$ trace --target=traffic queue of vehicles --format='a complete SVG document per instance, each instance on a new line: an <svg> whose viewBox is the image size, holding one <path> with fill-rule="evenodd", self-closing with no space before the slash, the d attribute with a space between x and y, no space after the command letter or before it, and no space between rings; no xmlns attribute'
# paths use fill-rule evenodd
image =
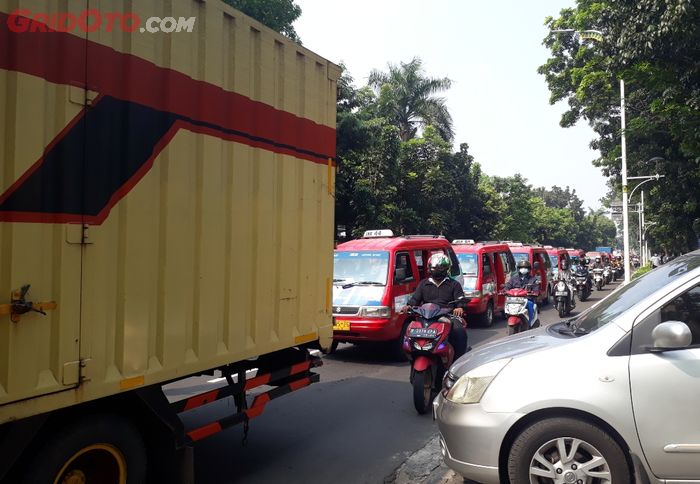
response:
<svg viewBox="0 0 700 484"><path fill-rule="evenodd" d="M358 343L372 341L390 343L400 352L409 317L400 311L407 302L421 280L428 277L427 262L432 254L445 253L452 260L451 277L462 283L466 300L466 317L470 323L477 322L486 327L490 327L496 316L504 313L506 302L505 284L516 272L517 261L528 260L539 285L536 301L539 305L548 305L554 296L554 286L557 273L563 266L571 267L570 250L509 241L476 241L469 239L456 239L450 243L445 237L430 235L411 235L395 237L391 230L366 231L362 238L339 244L334 254L333 302L334 330L333 351L340 342ZM583 251L579 250L574 257L583 258Z"/></svg>

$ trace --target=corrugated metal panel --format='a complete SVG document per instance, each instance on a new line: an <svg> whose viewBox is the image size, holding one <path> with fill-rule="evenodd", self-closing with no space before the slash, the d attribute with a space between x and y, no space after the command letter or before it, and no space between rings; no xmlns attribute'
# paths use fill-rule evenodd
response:
<svg viewBox="0 0 700 484"><path fill-rule="evenodd" d="M325 156L333 156L337 67L219 2L185 0L124 2L95 0L89 6L103 12L125 11L132 6L140 17L197 17L194 33L154 34L99 30L87 36L87 86L97 97L88 115L87 171L90 182L84 201L90 243L83 246L80 357L85 360L85 383L69 397L51 397L51 406L107 395L134 385L159 382L319 338L327 342L332 332L327 296L332 270L333 222L332 172L330 181ZM79 281L79 248L59 243L61 250L75 252L75 280ZM66 224L37 225L37 230L64 231ZM31 223L0 223L0 230L16 230ZM147 152L154 154L136 170L132 163ZM16 178L18 170L3 174L3 187ZM64 285L53 285L45 294L55 298ZM36 408L16 407L14 414L36 413ZM1 262L18 260L3 247ZM61 306L78 310L78 300L69 303L61 297ZM106 190L110 203L98 205ZM9 417L4 408L0 408L0 422ZM116 178L125 182L116 189L111 185ZM44 244L34 243L36 250L45 251ZM43 149L33 140L31 149Z"/></svg>
<svg viewBox="0 0 700 484"><path fill-rule="evenodd" d="M0 223L0 305L10 303L11 293L27 283L32 285L26 299L37 302L55 300L59 302L58 308L44 316L35 313L23 314L18 322L12 322L7 314L0 317L0 404L41 394L60 391L75 386L78 380L78 365L70 362L77 362L79 353L80 246L66 243L73 227L39 223ZM20 177L34 166L42 157L44 150L68 124L77 119L82 107L79 103L85 96L84 89L49 82L45 79L4 68L11 62L41 63L51 61L42 57L28 58L24 50L6 42L7 16L0 14L0 31L5 30L2 37L0 59L0 154L2 165L0 172L0 201L5 201ZM27 4L34 11L46 11L53 2L35 1ZM0 13L9 11L13 2L1 0ZM34 192L37 202L42 203L52 194ZM86 6L72 1L69 11L80 11ZM75 80L84 85L84 78Z"/></svg>

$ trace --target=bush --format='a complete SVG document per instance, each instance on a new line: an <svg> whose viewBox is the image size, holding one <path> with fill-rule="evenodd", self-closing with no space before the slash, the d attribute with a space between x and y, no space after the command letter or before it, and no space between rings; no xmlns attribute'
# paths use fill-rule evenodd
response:
<svg viewBox="0 0 700 484"><path fill-rule="evenodd" d="M633 280L647 273L652 270L652 265L650 261L647 265L643 266L638 269L632 274L631 279Z"/></svg>

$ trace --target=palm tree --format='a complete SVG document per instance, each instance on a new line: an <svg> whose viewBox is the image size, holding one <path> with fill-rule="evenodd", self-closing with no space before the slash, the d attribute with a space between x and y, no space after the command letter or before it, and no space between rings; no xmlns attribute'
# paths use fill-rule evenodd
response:
<svg viewBox="0 0 700 484"><path fill-rule="evenodd" d="M447 141L451 141L454 135L452 124L452 118L447 108L445 99L441 97L434 97L436 93L446 90L451 86L451 80L447 78L433 78L425 77L422 67L422 62L419 58L415 58L408 63L402 63L398 66L392 64L388 64L389 72L383 72L374 69L369 76L369 84L377 91L379 96L378 101L380 114L391 120L400 129L400 136L403 141L407 141L415 137L418 129L430 125L436 128L441 137Z"/></svg>

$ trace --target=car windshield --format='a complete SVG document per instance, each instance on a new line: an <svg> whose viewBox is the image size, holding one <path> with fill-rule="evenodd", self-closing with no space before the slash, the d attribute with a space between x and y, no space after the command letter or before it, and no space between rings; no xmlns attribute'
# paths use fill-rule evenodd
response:
<svg viewBox="0 0 700 484"><path fill-rule="evenodd" d="M462 274L467 275L477 275L478 271L477 254L473 253L456 253L457 257L459 261Z"/></svg>
<svg viewBox="0 0 700 484"><path fill-rule="evenodd" d="M700 266L700 252L693 253L673 260L653 270L633 281L627 285L615 291L598 304L585 311L571 323L574 329L581 329L585 332L591 332L601 327L619 316L636 304L674 281L674 279Z"/></svg>
<svg viewBox="0 0 700 484"><path fill-rule="evenodd" d="M389 251L334 251L334 282L341 283L380 284L385 285L387 280L389 261Z"/></svg>
<svg viewBox="0 0 700 484"><path fill-rule="evenodd" d="M512 254L516 262L516 263L524 260L525 261L529 261L529 257L528 253L517 253L513 252Z"/></svg>
<svg viewBox="0 0 700 484"><path fill-rule="evenodd" d="M549 258L551 262L552 267L556 270L558 267L558 256L554 255L550 255Z"/></svg>

